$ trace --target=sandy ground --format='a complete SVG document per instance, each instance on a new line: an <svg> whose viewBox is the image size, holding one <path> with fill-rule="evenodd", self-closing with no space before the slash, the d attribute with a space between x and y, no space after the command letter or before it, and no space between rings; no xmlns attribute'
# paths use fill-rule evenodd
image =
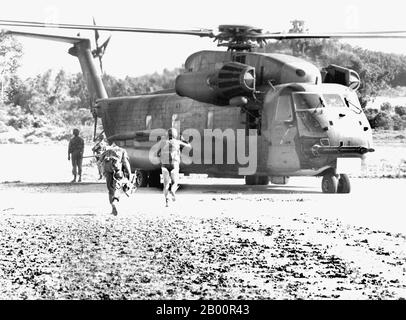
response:
<svg viewBox="0 0 406 320"><path fill-rule="evenodd" d="M41 159L41 153L51 150L50 156L55 158L54 166L48 166L41 160L33 160L37 170L29 170L26 165L19 169L17 159L0 176L0 235L0 299L269 299L406 299L406 227L404 215L404 201L405 179L352 179L353 192L348 195L327 195L320 192L321 179L316 178L295 178L286 186L244 186L241 179L185 179L176 202L165 208L162 194L156 189L140 189L129 198L123 195L118 218L110 216L106 188L102 182L95 182L96 169L90 166L86 167L86 183L69 185L69 162L56 161L65 157L65 148L32 147L33 159Z"/></svg>

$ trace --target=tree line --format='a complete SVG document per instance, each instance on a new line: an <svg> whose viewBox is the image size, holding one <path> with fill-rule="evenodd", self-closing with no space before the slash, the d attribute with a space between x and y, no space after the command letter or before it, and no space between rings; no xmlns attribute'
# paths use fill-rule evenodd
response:
<svg viewBox="0 0 406 320"><path fill-rule="evenodd" d="M43 135L52 136L56 139L63 139L69 137L71 126L91 126L93 119L89 111L90 103L84 79L82 73L72 74L62 69L56 72L50 70L27 79L21 79L17 72L22 54L21 44L14 38L8 35L0 34L0 76L1 83L0 134L10 128L34 135L41 131ZM373 98L388 89L406 86L406 55L382 53L352 46L335 40L298 39L296 40L285 40L269 43L259 51L284 53L295 55L315 64L320 68L335 64L350 68L358 72L362 80L362 86L358 93L363 107ZM181 68L173 70L165 70L161 73L157 73L136 77L118 78L107 74L103 75L103 82L110 97L128 96L141 94L174 87L176 76L181 72ZM406 122L406 113L405 106L393 106L377 110L370 110L366 112L373 127L389 127L393 129L404 129ZM307 32L304 21L294 20L290 32ZM53 128L67 128L55 136Z"/></svg>

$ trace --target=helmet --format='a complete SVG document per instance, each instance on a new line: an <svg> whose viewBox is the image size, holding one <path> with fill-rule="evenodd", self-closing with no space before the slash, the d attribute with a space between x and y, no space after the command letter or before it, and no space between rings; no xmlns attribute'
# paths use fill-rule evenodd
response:
<svg viewBox="0 0 406 320"><path fill-rule="evenodd" d="M176 139L178 135L177 129L175 128L170 128L169 130L168 128L167 134L169 139L173 139L172 138Z"/></svg>

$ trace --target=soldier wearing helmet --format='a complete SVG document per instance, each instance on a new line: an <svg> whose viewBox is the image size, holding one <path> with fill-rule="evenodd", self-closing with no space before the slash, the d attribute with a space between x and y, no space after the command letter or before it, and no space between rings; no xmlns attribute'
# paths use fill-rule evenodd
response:
<svg viewBox="0 0 406 320"><path fill-rule="evenodd" d="M163 192L165 197L166 207L169 203L169 192L171 195L173 201L177 200L175 194L178 188L179 167L181 160L180 156L181 152L184 147L191 148L191 145L182 139L182 140L177 139L178 133L175 128L170 128L167 132L167 136L165 140L162 141L158 154L160 158L161 163L161 167L164 183L164 187Z"/></svg>
<svg viewBox="0 0 406 320"><path fill-rule="evenodd" d="M75 184L76 180L78 174L79 176L78 182L81 182L82 168L83 155L84 149L84 140L80 137L79 136L79 130L77 129L73 129L73 138L70 140L68 148L68 161L72 160L72 173L74 178L71 182Z"/></svg>

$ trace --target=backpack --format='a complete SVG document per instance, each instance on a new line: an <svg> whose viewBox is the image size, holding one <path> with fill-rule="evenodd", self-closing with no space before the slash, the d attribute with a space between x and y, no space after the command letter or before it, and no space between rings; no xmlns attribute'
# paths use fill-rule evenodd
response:
<svg viewBox="0 0 406 320"><path fill-rule="evenodd" d="M115 173L121 171L122 167L121 161L122 155L120 151L114 148L110 148L105 151L103 155L103 164L104 172L111 173Z"/></svg>

